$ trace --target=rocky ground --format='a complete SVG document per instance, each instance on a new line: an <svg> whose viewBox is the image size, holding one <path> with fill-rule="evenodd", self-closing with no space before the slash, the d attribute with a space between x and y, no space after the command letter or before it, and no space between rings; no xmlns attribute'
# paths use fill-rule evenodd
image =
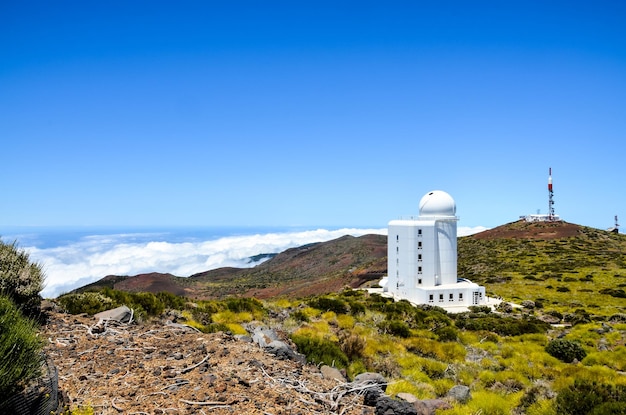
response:
<svg viewBox="0 0 626 415"><path fill-rule="evenodd" d="M95 414L337 414L375 414L375 408L363 404L364 388L356 384L324 377L318 367L295 360L278 358L247 338L235 337L225 333L205 334L179 324L163 321L140 324L123 324L112 321L103 322L93 317L82 315L76 316L52 312L43 334L46 339L46 353L56 365L59 375L59 389L65 393L71 410L93 408Z"/></svg>

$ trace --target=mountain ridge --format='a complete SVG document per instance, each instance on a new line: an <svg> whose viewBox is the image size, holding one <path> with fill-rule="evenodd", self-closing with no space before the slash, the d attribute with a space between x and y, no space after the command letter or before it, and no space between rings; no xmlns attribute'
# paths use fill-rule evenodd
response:
<svg viewBox="0 0 626 415"><path fill-rule="evenodd" d="M387 271L387 237L383 235L365 235L357 238L347 235L330 241L314 243L288 249L251 268L219 268L183 277L158 273L141 274L133 277L109 276L74 291L79 292L107 287L125 291L167 292L198 299L216 299L231 296L255 297L261 299L280 296L301 297L335 292L346 287L354 288L375 285ZM593 275L620 290L620 271L626 268L626 236L567 222L527 222L519 220L471 235L458 238L458 275L486 286L492 295L521 299L519 293L534 284L538 288L554 288L554 283L573 282L561 280L579 279L579 274ZM592 290L591 286L579 289Z"/></svg>

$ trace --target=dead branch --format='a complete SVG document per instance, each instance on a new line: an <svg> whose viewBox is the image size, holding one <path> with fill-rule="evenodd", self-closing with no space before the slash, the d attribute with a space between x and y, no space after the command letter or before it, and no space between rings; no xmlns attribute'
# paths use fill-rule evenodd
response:
<svg viewBox="0 0 626 415"><path fill-rule="evenodd" d="M176 383L171 384L161 388L161 391L165 390L171 387L178 386L186 385L190 383L190 381L182 379L178 380L177 379Z"/></svg>
<svg viewBox="0 0 626 415"><path fill-rule="evenodd" d="M191 401L183 399L179 399L179 401L187 404L194 405L210 406L223 407L229 407L232 405L228 404L224 404L224 402L214 401L205 401L201 402Z"/></svg>
<svg viewBox="0 0 626 415"><path fill-rule="evenodd" d="M207 361L210 356L210 353L208 353L200 362L196 364L183 369L179 372L182 374L186 373L201 365L205 362Z"/></svg>
<svg viewBox="0 0 626 415"><path fill-rule="evenodd" d="M113 398L111 401L111 406L119 412L124 412L124 409L120 407L115 404L115 399L117 398Z"/></svg>

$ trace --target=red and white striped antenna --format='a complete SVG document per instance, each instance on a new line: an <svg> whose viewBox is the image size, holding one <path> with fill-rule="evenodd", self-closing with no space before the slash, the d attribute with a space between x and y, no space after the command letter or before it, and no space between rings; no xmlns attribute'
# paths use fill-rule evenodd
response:
<svg viewBox="0 0 626 415"><path fill-rule="evenodd" d="M554 206L553 191L552 176L551 166L549 169L548 188L549 195L548 220L550 221L554 221L555 219Z"/></svg>

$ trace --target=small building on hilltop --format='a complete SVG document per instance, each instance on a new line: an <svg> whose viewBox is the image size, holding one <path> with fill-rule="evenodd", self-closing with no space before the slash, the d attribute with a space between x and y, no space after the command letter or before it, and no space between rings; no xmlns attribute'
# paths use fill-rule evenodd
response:
<svg viewBox="0 0 626 415"><path fill-rule="evenodd" d="M430 192L423 196L419 204L419 216L415 218L395 220L390 221L388 225L388 276L381 281L383 292L398 300L405 299L415 304L427 304L445 308L456 307L463 307L486 304L485 288L466 279L458 279L457 274L457 222L455 201L447 192L437 190Z"/></svg>

